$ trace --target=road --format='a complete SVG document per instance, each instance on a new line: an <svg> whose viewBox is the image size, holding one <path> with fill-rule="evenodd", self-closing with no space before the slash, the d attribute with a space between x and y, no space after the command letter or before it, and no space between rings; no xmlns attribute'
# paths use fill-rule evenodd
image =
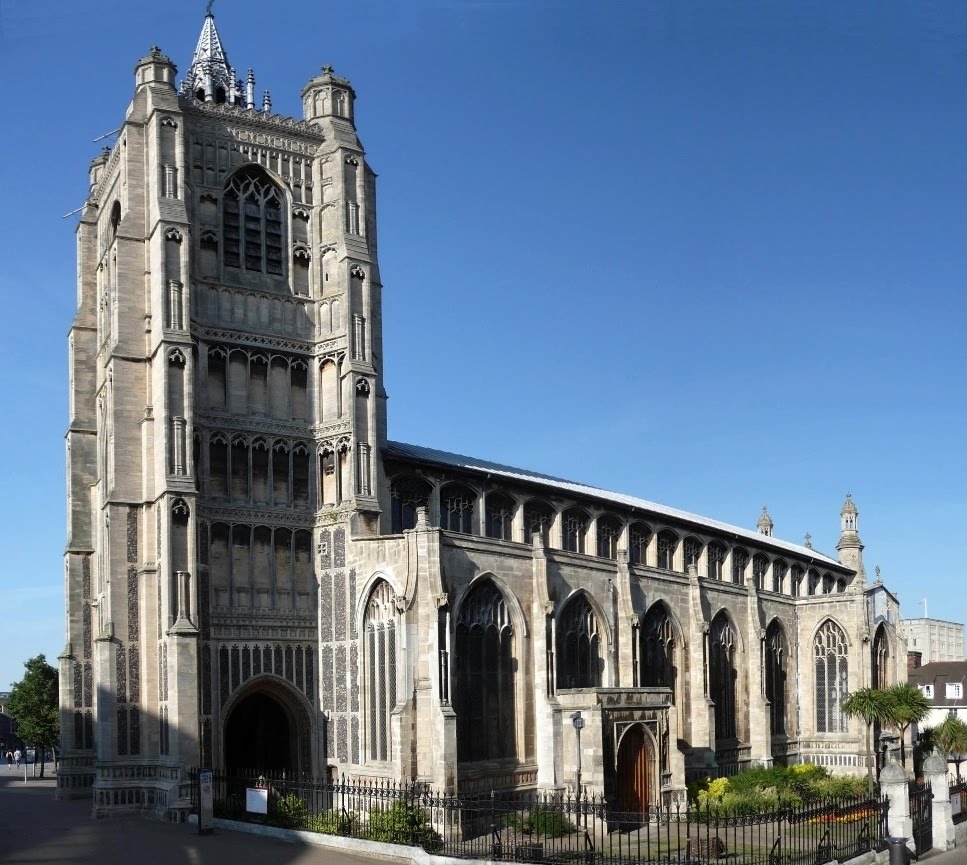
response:
<svg viewBox="0 0 967 865"><path fill-rule="evenodd" d="M195 826L170 824L134 815L97 820L91 819L91 800L63 801L55 800L55 781L31 779L24 785L23 775L0 766L0 863L12 865L143 865L267 865L375 865L377 859L242 833L219 831L210 836L199 836Z"/></svg>

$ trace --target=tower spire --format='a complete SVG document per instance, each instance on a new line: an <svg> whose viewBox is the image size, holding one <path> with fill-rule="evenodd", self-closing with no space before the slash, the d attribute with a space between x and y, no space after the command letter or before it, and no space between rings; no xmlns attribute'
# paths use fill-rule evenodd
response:
<svg viewBox="0 0 967 865"><path fill-rule="evenodd" d="M221 103L234 103L239 101L239 92L241 88L235 78L235 73L229 62L216 27L212 8L213 0L208 0L206 14L192 60L181 86L181 93L187 96L193 96L201 101Z"/></svg>

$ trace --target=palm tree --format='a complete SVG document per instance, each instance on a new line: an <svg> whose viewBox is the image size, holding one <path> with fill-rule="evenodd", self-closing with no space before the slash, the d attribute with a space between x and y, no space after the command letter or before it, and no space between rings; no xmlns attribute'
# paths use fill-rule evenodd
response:
<svg viewBox="0 0 967 865"><path fill-rule="evenodd" d="M900 734L901 756L901 763L906 770L905 755L905 734L910 725L918 723L924 719L930 712L930 705L927 699L918 687L907 682L895 684L886 690L891 696L893 703L893 708L890 716L887 720L898 728Z"/></svg>
<svg viewBox="0 0 967 865"><path fill-rule="evenodd" d="M967 724L955 714L948 714L944 721L934 730L935 740L939 749L945 753L948 759L955 762L957 777L960 778L960 765L967 757Z"/></svg>
<svg viewBox="0 0 967 865"><path fill-rule="evenodd" d="M848 694L842 705L843 712L848 716L862 718L866 727L868 779L869 791L872 796L875 789L874 758L872 739L872 728L875 723L892 722L893 698L889 691L872 688L863 688Z"/></svg>

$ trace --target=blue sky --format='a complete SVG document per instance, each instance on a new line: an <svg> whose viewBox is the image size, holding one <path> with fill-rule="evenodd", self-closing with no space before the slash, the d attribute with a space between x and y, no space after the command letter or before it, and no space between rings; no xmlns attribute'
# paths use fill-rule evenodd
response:
<svg viewBox="0 0 967 865"><path fill-rule="evenodd" d="M214 13L229 59L242 73L251 65L278 113L299 115L301 86L327 62L356 86L358 129L379 179L379 227L390 438L483 457L612 489L750 527L767 504L780 537L798 542L809 530L818 549L834 554L844 493L855 496L869 574L877 563L910 617L926 595L931 616L962 620L967 613L958 551L967 522L964 394L967 189L967 6L961 2L624 2L620 0L359 0L353 3L263 4L218 0ZM133 63L155 43L186 69L202 23L205 2L0 2L0 62L6 107L0 166L7 205L0 212L1 284L6 331L0 343L0 452L3 456L0 688L21 676L23 659L41 651L54 658L63 647L64 431L66 423L66 336L75 304L73 211L86 196L86 167L101 145L92 140L119 127L133 91Z"/></svg>

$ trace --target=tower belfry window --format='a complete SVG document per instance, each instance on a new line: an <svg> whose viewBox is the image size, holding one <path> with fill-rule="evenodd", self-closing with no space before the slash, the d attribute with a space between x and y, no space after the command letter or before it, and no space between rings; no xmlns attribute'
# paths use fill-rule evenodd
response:
<svg viewBox="0 0 967 865"><path fill-rule="evenodd" d="M241 269L250 273L262 273L281 276L284 272L283 255L282 194L259 169L249 168L238 173L228 182L223 201L224 261L226 267Z"/></svg>

